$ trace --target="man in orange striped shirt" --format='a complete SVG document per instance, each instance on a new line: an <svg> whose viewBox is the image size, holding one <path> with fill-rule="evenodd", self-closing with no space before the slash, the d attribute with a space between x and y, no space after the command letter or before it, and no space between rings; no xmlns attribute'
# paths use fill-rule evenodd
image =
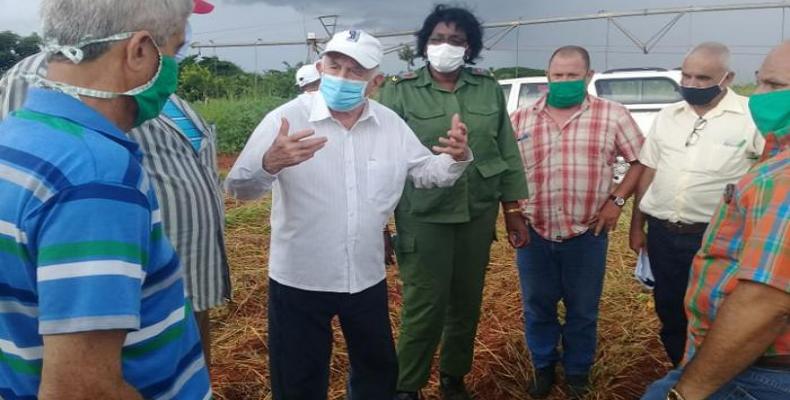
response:
<svg viewBox="0 0 790 400"><path fill-rule="evenodd" d="M743 399L790 399L790 243L790 42L785 42L768 55L758 75L758 90L748 103L756 124L767 140L761 163L734 185L729 186L709 227L700 250L694 260L686 297L686 309L689 320L687 349L683 367L673 371L650 387L642 400L668 399L681 400L745 398Z"/></svg>

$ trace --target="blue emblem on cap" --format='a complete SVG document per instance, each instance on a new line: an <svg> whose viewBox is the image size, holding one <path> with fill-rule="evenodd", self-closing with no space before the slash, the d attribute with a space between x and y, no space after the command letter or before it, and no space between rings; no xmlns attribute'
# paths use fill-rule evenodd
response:
<svg viewBox="0 0 790 400"><path fill-rule="evenodd" d="M354 42L358 42L361 36L361 32L356 30L350 30L349 33L347 40L348 41Z"/></svg>

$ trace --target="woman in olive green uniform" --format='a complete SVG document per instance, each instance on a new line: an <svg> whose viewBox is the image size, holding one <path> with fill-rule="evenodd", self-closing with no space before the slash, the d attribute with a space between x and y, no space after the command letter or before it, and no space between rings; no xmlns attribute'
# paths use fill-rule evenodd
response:
<svg viewBox="0 0 790 400"><path fill-rule="evenodd" d="M518 200L527 197L527 188L520 156L513 134L502 90L488 70L463 66L477 58L482 48L482 30L479 22L468 10L438 5L427 18L417 36L417 51L429 63L416 72L395 77L382 91L380 101L400 114L427 148L440 144L438 139L447 135L453 115L459 114L468 131L469 144L475 160L454 187L442 189L417 189L408 182L395 215L398 235L395 247L403 286L402 321L398 346L399 376L397 399L418 399L418 392L428 382L432 358L440 342L441 390L445 399L468 399L462 378L471 370L474 339L479 318L485 272L489 259L500 201L504 209L510 244L521 248L528 239L526 224L518 209Z"/></svg>

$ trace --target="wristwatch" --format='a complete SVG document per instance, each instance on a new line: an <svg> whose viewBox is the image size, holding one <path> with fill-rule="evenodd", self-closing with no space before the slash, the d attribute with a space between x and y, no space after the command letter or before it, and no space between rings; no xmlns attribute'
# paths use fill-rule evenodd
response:
<svg viewBox="0 0 790 400"><path fill-rule="evenodd" d="M667 395L666 400L685 400L685 399L674 387L672 388L671 388Z"/></svg>
<svg viewBox="0 0 790 400"><path fill-rule="evenodd" d="M621 208L624 206L626 201L625 198L617 196L613 194L612 193L609 197L610 200L617 206Z"/></svg>

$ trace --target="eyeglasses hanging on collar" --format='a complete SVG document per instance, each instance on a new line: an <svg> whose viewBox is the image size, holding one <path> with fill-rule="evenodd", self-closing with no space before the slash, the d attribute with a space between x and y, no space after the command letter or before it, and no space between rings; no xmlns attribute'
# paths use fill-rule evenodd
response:
<svg viewBox="0 0 790 400"><path fill-rule="evenodd" d="M688 147L694 145L698 142L700 136L700 132L705 128L707 124L707 120L701 117L699 117L695 122L692 130L685 143L685 146Z"/></svg>

